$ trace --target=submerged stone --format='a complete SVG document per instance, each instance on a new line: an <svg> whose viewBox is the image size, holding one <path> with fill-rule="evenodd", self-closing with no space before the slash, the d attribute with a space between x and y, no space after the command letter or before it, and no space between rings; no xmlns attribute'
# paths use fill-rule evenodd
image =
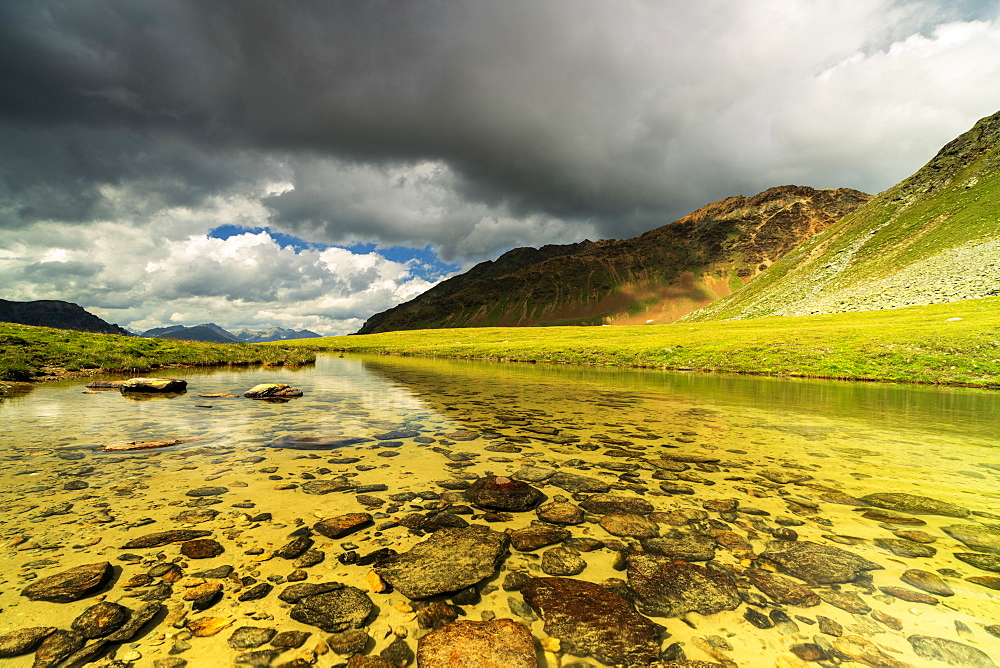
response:
<svg viewBox="0 0 1000 668"><path fill-rule="evenodd" d="M978 553L953 553L954 557L979 569L994 572L1000 572L1000 555L993 555Z"/></svg>
<svg viewBox="0 0 1000 668"><path fill-rule="evenodd" d="M707 615L726 610L734 610L740 605L741 600L735 583L727 573L659 556L646 554L632 554L627 559L627 571L628 585L636 593L636 605L642 613L657 616L676 617L692 611Z"/></svg>
<svg viewBox="0 0 1000 668"><path fill-rule="evenodd" d="M604 587L587 581L563 578L535 578L525 584L521 591L529 605L542 616L545 633L560 640L564 651L581 656L592 656L608 665L648 666L659 658L660 637L664 628L640 614L631 603Z"/></svg>
<svg viewBox="0 0 1000 668"><path fill-rule="evenodd" d="M927 514L961 518L967 517L971 514L968 509L958 505L940 501L924 496L905 493L876 493L863 496L861 500L871 505L884 509L921 514Z"/></svg>
<svg viewBox="0 0 1000 668"><path fill-rule="evenodd" d="M943 531L953 538L961 542L974 551L1000 555L1000 527L975 524L968 524L964 525L954 525L942 527Z"/></svg>
<svg viewBox="0 0 1000 668"><path fill-rule="evenodd" d="M409 551L389 557L375 565L375 571L401 593L411 599L420 599L444 593L454 592L473 585L494 574L510 543L508 535L478 526L470 526L463 528L445 528L435 532L426 540L413 546Z"/></svg>
<svg viewBox="0 0 1000 668"><path fill-rule="evenodd" d="M672 530L664 536L656 538L649 538L641 541L643 546L647 551L677 560L692 562L699 561L707 561L714 558L716 542L712 537L698 534ZM749 543L745 547L750 548Z"/></svg>
<svg viewBox="0 0 1000 668"><path fill-rule="evenodd" d="M83 611L71 624L71 628L85 638L92 639L107 636L121 627L129 618L131 611L119 604L108 601L103 601L92 606Z"/></svg>
<svg viewBox="0 0 1000 668"><path fill-rule="evenodd" d="M306 597L299 600L290 611L291 618L302 623L318 627L329 633L336 633L363 626L373 608L372 600L362 590L348 585L335 590Z"/></svg>
<svg viewBox="0 0 1000 668"><path fill-rule="evenodd" d="M82 565L36 581L22 590L21 595L33 601L45 601L66 603L78 600L100 589L111 578L113 570L111 564L106 561L92 564Z"/></svg>
<svg viewBox="0 0 1000 668"><path fill-rule="evenodd" d="M474 666L478 668L536 668L539 663L531 632L524 624L507 619L491 621L474 621L470 620L456 621L431 632L419 639L417 653L417 665L422 666Z"/></svg>
<svg viewBox="0 0 1000 668"><path fill-rule="evenodd" d="M997 668L995 664L986 653L979 649L963 643L948 639L921 635L911 635L907 639L916 654L921 658L943 662L953 666L960 666L968 668Z"/></svg>
<svg viewBox="0 0 1000 668"><path fill-rule="evenodd" d="M915 569L910 569L903 573L900 579L904 582L929 593L941 596L953 596L954 592L948 584L937 574L932 572Z"/></svg>
<svg viewBox="0 0 1000 668"><path fill-rule="evenodd" d="M505 511L525 511L536 507L544 498L544 494L527 483L502 476L489 476L476 480L464 493L464 497L470 502L483 508Z"/></svg>
<svg viewBox="0 0 1000 668"><path fill-rule="evenodd" d="M806 541L799 541L776 547L761 554L762 558L775 564L780 572L796 577L810 584L827 584L852 582L860 577L864 571L883 569L880 565L840 548Z"/></svg>
<svg viewBox="0 0 1000 668"><path fill-rule="evenodd" d="M808 607L817 605L821 602L819 596L809 588L788 578L760 569L751 568L745 572L746 578L775 602L781 604L787 604Z"/></svg>
<svg viewBox="0 0 1000 668"><path fill-rule="evenodd" d="M926 544L917 543L905 539L889 538L879 538L874 541L874 545L889 551L898 556L910 558L933 557L937 552L936 548Z"/></svg>
<svg viewBox="0 0 1000 668"><path fill-rule="evenodd" d="M22 655L35 650L42 640L56 631L57 627L28 627L0 634L0 658L5 658Z"/></svg>
<svg viewBox="0 0 1000 668"><path fill-rule="evenodd" d="M577 493L607 493L610 489L610 484L595 478L563 472L559 472L548 479L548 483L570 492Z"/></svg>
<svg viewBox="0 0 1000 668"><path fill-rule="evenodd" d="M313 525L313 529L318 533L328 538L337 539L347 535L368 526L372 523L372 516L368 513L349 513L324 519Z"/></svg>

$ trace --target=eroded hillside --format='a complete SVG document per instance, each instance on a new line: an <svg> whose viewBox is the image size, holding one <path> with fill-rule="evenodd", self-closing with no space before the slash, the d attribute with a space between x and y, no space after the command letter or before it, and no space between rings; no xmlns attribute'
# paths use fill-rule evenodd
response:
<svg viewBox="0 0 1000 668"><path fill-rule="evenodd" d="M819 189L783 185L750 197L734 196L712 203L675 222L630 239L514 249L492 262L483 262L466 273L448 280L410 301L370 318L359 333L425 328L573 324L669 323L742 287L792 249L868 201L870 196L852 189Z"/></svg>

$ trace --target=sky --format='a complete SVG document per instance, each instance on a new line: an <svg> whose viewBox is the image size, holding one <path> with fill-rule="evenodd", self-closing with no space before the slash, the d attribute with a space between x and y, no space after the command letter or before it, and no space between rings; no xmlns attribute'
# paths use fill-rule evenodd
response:
<svg viewBox="0 0 1000 668"><path fill-rule="evenodd" d="M132 330L212 321L231 329L282 326L332 335L353 332L371 315L414 297L448 276L516 247L635 236L727 195L751 195L778 184L852 188L876 194L917 170L944 144L1000 108L1000 0L456 0L267 2L255 0L14 0L0 3L0 299L63 299Z"/></svg>

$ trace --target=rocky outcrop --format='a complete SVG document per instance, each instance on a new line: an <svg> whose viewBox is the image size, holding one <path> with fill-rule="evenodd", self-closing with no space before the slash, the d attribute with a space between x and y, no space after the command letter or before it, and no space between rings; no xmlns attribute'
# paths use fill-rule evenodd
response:
<svg viewBox="0 0 1000 668"><path fill-rule="evenodd" d="M743 286L792 249L868 201L871 196L848 188L819 190L806 187L782 185L751 197L734 196L711 204L679 220L631 239L581 242L577 244L514 249L494 261L481 263L462 275L447 280L414 299L368 319L358 334L421 328L563 324L617 324L668 323Z"/></svg>

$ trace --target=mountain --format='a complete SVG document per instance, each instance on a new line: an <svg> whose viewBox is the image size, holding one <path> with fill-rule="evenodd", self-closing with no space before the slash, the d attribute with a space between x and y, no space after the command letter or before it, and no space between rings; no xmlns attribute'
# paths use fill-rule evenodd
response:
<svg viewBox="0 0 1000 668"><path fill-rule="evenodd" d="M74 303L56 300L43 300L19 302L0 299L0 322L6 322L87 332L132 336L129 332L117 325L110 324Z"/></svg>
<svg viewBox="0 0 1000 668"><path fill-rule="evenodd" d="M252 343L278 341L294 339L321 337L321 335L309 330L300 330L286 329L278 327L274 327L264 330L257 330L241 329L230 334L240 341Z"/></svg>
<svg viewBox="0 0 1000 668"><path fill-rule="evenodd" d="M802 315L885 309L1000 295L1000 112L979 121L972 129L944 146L928 164L789 254L746 288L689 316L688 320L734 319L786 315Z"/></svg>
<svg viewBox="0 0 1000 668"><path fill-rule="evenodd" d="M189 327L178 325L150 329L142 332L141 336L183 340L222 343L254 343L302 338L320 337L317 333L307 330L296 330L274 327L263 330L255 330L243 329L236 332L231 332L214 323L203 323L196 326Z"/></svg>
<svg viewBox="0 0 1000 668"><path fill-rule="evenodd" d="M868 201L871 196L852 189L816 189L798 186L780 186L750 197L732 196L706 206L681 219L634 238L514 249L494 261L481 263L464 274L450 278L412 300L369 318L358 334L422 328L572 324L615 324L668 323L740 288L793 248Z"/></svg>
<svg viewBox="0 0 1000 668"><path fill-rule="evenodd" d="M241 342L227 331L214 323L204 323L199 325L190 327L178 325L156 328L144 331L141 336L191 341L196 341L218 343L236 343Z"/></svg>

